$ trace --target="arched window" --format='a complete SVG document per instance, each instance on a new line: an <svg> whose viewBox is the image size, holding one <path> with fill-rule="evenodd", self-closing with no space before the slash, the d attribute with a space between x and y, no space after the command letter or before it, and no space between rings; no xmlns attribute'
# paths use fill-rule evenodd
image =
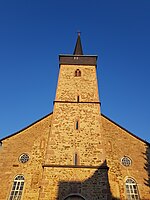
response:
<svg viewBox="0 0 150 200"><path fill-rule="evenodd" d="M126 180L125 187L126 185L126 190L127 200L139 200L140 199L139 196L137 185L135 181L131 178L129 178Z"/></svg>
<svg viewBox="0 0 150 200"><path fill-rule="evenodd" d="M9 200L17 200L15 199L20 200L21 200L22 193L24 184L24 176L22 175L17 175L14 180L10 195Z"/></svg>
<svg viewBox="0 0 150 200"><path fill-rule="evenodd" d="M84 198L78 195L71 195L66 198L64 199L67 200L86 200Z"/></svg>
<svg viewBox="0 0 150 200"><path fill-rule="evenodd" d="M75 77L80 77L81 76L81 72L78 68L75 72Z"/></svg>

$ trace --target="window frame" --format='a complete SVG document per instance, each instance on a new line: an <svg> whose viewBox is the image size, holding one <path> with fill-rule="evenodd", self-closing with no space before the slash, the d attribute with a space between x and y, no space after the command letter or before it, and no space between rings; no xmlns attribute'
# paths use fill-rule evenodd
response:
<svg viewBox="0 0 150 200"><path fill-rule="evenodd" d="M22 153L19 157L18 159L20 163L24 164L28 162L30 158L29 154L25 153Z"/></svg>
<svg viewBox="0 0 150 200"><path fill-rule="evenodd" d="M76 69L75 72L75 77L81 77L81 70L80 69Z"/></svg>
<svg viewBox="0 0 150 200"><path fill-rule="evenodd" d="M130 167L132 164L132 160L128 155L127 157L126 155L122 157L121 160L121 164L125 167Z"/></svg>
<svg viewBox="0 0 150 200"><path fill-rule="evenodd" d="M15 200L17 198L19 200L23 199L22 198L22 196L24 188L25 179L23 175L21 174L19 175L18 175L14 178L13 182L9 196L9 200Z"/></svg>
<svg viewBox="0 0 150 200"><path fill-rule="evenodd" d="M127 178L126 178L125 182L125 186L126 196L127 200L140 200L140 197L137 184L135 180L133 178L129 177Z"/></svg>

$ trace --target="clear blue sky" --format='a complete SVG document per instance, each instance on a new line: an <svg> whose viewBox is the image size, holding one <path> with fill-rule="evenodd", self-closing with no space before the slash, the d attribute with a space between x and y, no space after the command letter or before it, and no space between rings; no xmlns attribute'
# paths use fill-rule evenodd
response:
<svg viewBox="0 0 150 200"><path fill-rule="evenodd" d="M143 139L150 142L150 44L150 0L94 0L90 1L84 0L68 1L36 0L1 0L0 3L0 139L19 130L30 124L49 113L53 110L53 102L55 95L59 67L58 62L58 54L71 54L74 48L78 29L82 32L81 36L83 48L85 54L95 54L99 55L97 73L98 77L100 98L102 105L101 109L102 113Z"/></svg>

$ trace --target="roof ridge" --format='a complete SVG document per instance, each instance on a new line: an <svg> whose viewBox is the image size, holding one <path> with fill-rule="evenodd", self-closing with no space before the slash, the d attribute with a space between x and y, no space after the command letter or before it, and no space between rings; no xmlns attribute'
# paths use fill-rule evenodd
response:
<svg viewBox="0 0 150 200"><path fill-rule="evenodd" d="M101 113L101 115L111 122L113 123L122 129L127 132L134 137L140 140L150 146L150 143L143 139L134 134L128 130L117 123L105 115Z"/></svg>
<svg viewBox="0 0 150 200"><path fill-rule="evenodd" d="M23 131L35 124L47 117L51 115L53 112L52 112L48 114L39 119L28 125L18 131L11 134L5 137L0 139L0 141L4 140L19 133L22 131Z"/></svg>

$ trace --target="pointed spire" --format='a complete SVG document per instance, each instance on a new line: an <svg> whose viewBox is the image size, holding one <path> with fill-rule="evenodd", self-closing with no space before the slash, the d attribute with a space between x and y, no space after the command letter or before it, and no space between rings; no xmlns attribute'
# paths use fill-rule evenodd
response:
<svg viewBox="0 0 150 200"><path fill-rule="evenodd" d="M73 55L83 55L82 44L81 43L80 32L78 32L78 35L76 44Z"/></svg>

